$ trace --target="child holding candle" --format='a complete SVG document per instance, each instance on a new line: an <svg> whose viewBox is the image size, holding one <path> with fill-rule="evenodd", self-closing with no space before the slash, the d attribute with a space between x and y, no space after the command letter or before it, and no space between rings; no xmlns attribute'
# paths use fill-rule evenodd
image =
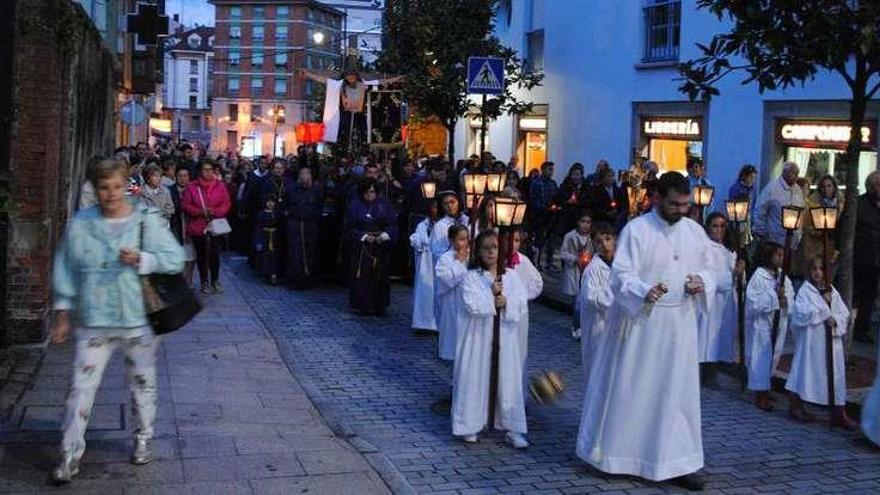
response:
<svg viewBox="0 0 880 495"><path fill-rule="evenodd" d="M588 212L583 211L578 214L576 228L566 234L563 240L560 256L562 260L563 270L562 292L567 295L575 297L575 306L573 314L573 325L572 336L576 339L580 338L580 314L576 297L580 290L581 275L592 257L593 247L590 237L590 232L592 224L592 217Z"/></svg>

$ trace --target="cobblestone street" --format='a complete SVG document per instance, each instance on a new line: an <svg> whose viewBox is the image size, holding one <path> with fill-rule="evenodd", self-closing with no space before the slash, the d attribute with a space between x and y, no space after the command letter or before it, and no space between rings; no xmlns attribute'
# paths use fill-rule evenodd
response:
<svg viewBox="0 0 880 495"><path fill-rule="evenodd" d="M348 311L346 289L328 286L300 293L269 286L254 278L241 260L233 259L227 261L237 276L234 281L263 322L279 341L281 352L316 406L337 433L346 436L354 444L363 439L386 456L414 490L420 493L584 493L593 492L658 493L672 490L665 484L648 484L625 477L606 477L586 467L573 455L582 398L578 345L569 337L569 319L565 314L533 303L531 310L529 370L552 369L560 371L569 382L564 400L554 406L528 405L531 448L525 451L513 451L497 433L482 436L478 445L465 445L452 437L448 418L431 413L430 404L450 394L451 368L437 359L434 339L413 336L410 329L411 291L407 286L394 285L388 318L358 317ZM709 492L719 493L787 492L798 493L876 493L880 488L880 452L862 443L856 435L828 429L824 422L801 426L787 419L782 403L773 414L760 413L732 380L722 379L722 390L703 390L703 429Z"/></svg>

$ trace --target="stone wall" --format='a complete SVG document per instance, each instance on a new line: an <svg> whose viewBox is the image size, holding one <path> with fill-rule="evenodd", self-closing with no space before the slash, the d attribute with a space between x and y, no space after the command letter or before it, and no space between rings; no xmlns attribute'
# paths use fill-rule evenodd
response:
<svg viewBox="0 0 880 495"><path fill-rule="evenodd" d="M8 131L0 136L6 142L0 145L0 176L8 174L9 205L0 226L0 264L0 283L4 310L0 331L2 345L40 342L45 339L50 301L51 260L65 222L73 212L89 158L95 155L109 155L112 151L114 126L113 115L114 92L117 70L114 56L106 50L96 29L79 5L69 0L14 0L0 3L0 18L13 29L11 71L0 70L0 76L10 88L11 105L0 107L0 122L8 122ZM0 57L0 69L5 59Z"/></svg>

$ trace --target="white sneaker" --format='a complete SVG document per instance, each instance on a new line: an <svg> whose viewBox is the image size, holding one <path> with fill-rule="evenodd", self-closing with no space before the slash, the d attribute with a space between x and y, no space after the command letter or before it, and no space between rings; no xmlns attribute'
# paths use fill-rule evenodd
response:
<svg viewBox="0 0 880 495"><path fill-rule="evenodd" d="M512 446L517 449L524 449L530 446L524 434L513 432L507 432L506 436L508 443Z"/></svg>
<svg viewBox="0 0 880 495"><path fill-rule="evenodd" d="M79 473L79 459L73 458L75 457L69 455L64 457L52 474L52 479L55 484L66 484L71 482L72 478Z"/></svg>
<svg viewBox="0 0 880 495"><path fill-rule="evenodd" d="M464 442L469 443L477 443L478 441L478 436L477 434L473 434L471 435L465 435L460 437Z"/></svg>

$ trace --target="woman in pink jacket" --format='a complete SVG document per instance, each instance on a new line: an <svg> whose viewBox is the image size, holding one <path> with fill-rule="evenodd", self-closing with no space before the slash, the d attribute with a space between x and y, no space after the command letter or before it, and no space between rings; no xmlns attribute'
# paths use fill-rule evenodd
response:
<svg viewBox="0 0 880 495"><path fill-rule="evenodd" d="M214 163L209 161L201 161L200 166L200 174L198 179L190 183L185 190L181 201L183 210L187 217L186 229L196 251L196 258L201 280L201 293L206 294L212 292L221 294L222 290L219 281L219 261L220 245L216 240L218 235L207 231L212 219L224 219L231 207L230 198L225 184L219 178Z"/></svg>

